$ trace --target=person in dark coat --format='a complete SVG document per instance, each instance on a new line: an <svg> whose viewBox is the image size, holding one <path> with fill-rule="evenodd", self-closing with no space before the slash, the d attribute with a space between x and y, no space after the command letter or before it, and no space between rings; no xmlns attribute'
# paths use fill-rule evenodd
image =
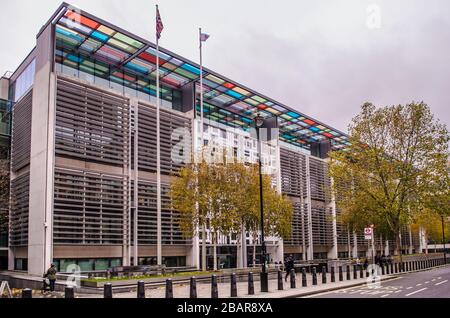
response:
<svg viewBox="0 0 450 318"><path fill-rule="evenodd" d="M285 280L287 283L287 280L290 274L292 268L293 270L294 268L294 259L292 255L290 255L286 258L285 265L286 274L285 276Z"/></svg>
<svg viewBox="0 0 450 318"><path fill-rule="evenodd" d="M56 267L54 264L51 264L51 266L47 271L45 275L45 276L49 281L50 289L52 292L55 291L56 276L57 272Z"/></svg>

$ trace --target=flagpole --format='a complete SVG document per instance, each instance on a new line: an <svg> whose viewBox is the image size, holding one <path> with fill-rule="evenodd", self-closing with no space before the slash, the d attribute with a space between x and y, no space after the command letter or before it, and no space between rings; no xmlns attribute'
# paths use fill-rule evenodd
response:
<svg viewBox="0 0 450 318"><path fill-rule="evenodd" d="M204 127L203 129L204 123L204 111L203 106L204 108L203 101L204 100L203 93L203 71L202 50L202 40L201 38L202 34L202 30L203 29L199 28L199 32L200 52L200 103L201 123L200 121L201 127L201 148L203 148L204 144L204 139L203 141L204 135Z"/></svg>
<svg viewBox="0 0 450 318"><path fill-rule="evenodd" d="M160 163L161 159L160 157L161 153L160 148L160 85L159 68L160 70L159 61L160 60L159 53L159 36L157 35L156 43L157 47L156 66L156 93L157 97L156 108L156 133L157 139L156 143L157 153L157 208L157 265L162 265L162 240L161 217L161 168ZM157 13L158 11L158 5L156 5Z"/></svg>

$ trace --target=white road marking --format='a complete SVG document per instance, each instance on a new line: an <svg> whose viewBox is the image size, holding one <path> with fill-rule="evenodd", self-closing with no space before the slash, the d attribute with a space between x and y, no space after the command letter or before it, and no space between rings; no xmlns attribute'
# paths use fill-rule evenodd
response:
<svg viewBox="0 0 450 318"><path fill-rule="evenodd" d="M435 284L435 286L441 285L442 284L448 282L448 280L443 280L445 281L442 281L438 283Z"/></svg>
<svg viewBox="0 0 450 318"><path fill-rule="evenodd" d="M424 283L427 284L431 282L427 281Z"/></svg>
<svg viewBox="0 0 450 318"><path fill-rule="evenodd" d="M423 284L419 283L417 284L415 285L417 286L421 286Z"/></svg>
<svg viewBox="0 0 450 318"><path fill-rule="evenodd" d="M386 294L381 296L382 298L390 296L390 294Z"/></svg>
<svg viewBox="0 0 450 318"><path fill-rule="evenodd" d="M421 289L420 289L411 293L404 295L406 296L410 296L414 294L418 293L427 289L426 287Z"/></svg>
<svg viewBox="0 0 450 318"><path fill-rule="evenodd" d="M412 287L407 287L406 289L408 290L414 288Z"/></svg>
<svg viewBox="0 0 450 318"><path fill-rule="evenodd" d="M394 292L397 293L401 292L401 290L397 290L397 291Z"/></svg>
<svg viewBox="0 0 450 318"><path fill-rule="evenodd" d="M437 279L434 279L436 278L432 279L432 283L433 282Z"/></svg>

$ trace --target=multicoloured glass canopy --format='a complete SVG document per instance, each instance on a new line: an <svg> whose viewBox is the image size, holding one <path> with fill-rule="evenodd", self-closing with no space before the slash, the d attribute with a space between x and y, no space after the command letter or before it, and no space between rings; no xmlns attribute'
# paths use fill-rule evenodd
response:
<svg viewBox="0 0 450 318"><path fill-rule="evenodd" d="M64 4L54 20L56 35L56 60L60 63L73 66L113 81L119 81L127 86L156 96L156 88L154 82L156 78L156 45L137 36L131 34L96 17L80 10L73 10L70 5ZM203 75L204 111L206 117L234 127L248 128L257 114L265 117L278 116L280 130L280 140L308 149L312 143L330 139L333 150L342 149L350 145L347 135L331 127L233 81L204 67ZM189 84L195 83L199 93L200 90L199 82L200 74L199 65L177 55L161 47L160 52L160 79L165 87L180 89ZM164 87L161 95L165 94Z"/></svg>

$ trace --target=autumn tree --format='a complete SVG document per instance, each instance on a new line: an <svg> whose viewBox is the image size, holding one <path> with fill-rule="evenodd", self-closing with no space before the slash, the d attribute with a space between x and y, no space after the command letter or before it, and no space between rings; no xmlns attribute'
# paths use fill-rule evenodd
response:
<svg viewBox="0 0 450 318"><path fill-rule="evenodd" d="M331 153L330 174L336 185L347 185L339 188L335 186L334 190L339 192L336 198L338 207L343 211L344 217L358 227L371 224L394 236L396 244L395 254L400 253L400 232L402 227L413 223L415 217L427 203L427 198L439 194L436 184L448 173L446 167L449 155L448 148L449 136L447 128L434 118L428 106L424 102L378 108L369 103L363 105L361 111L353 120L349 128L351 145L344 151L339 151Z"/></svg>
<svg viewBox="0 0 450 318"><path fill-rule="evenodd" d="M222 235L226 236L234 233L251 232L256 241L260 225L259 194L259 178L258 171L255 165L246 165L242 163L228 162L225 158L222 162L202 160L192 163L181 169L179 174L172 183L170 192L174 210L180 211L180 227L184 235L188 238L198 234L200 228L204 237L207 230L211 233L214 255L214 269L217 269L216 245L218 238ZM286 237L290 235L293 209L289 201L272 188L270 176L265 176L263 180L265 224L265 230L268 235ZM202 240L202 269L206 271L206 240Z"/></svg>

